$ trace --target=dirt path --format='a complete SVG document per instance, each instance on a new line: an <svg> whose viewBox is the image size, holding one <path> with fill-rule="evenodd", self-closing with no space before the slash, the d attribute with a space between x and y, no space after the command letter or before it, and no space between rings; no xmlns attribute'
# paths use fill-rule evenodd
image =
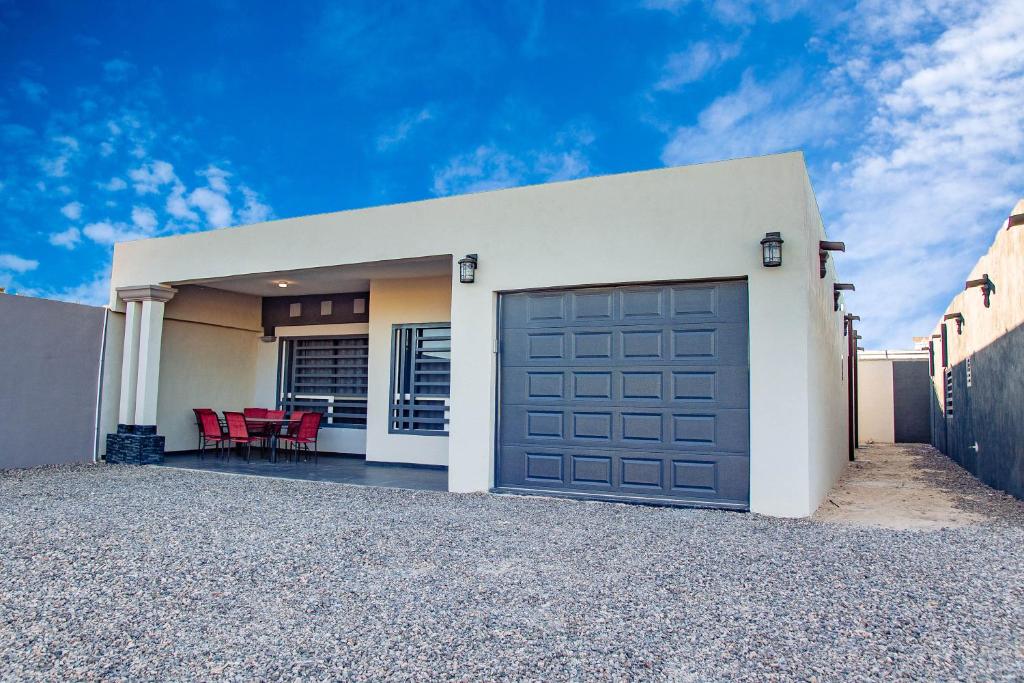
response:
<svg viewBox="0 0 1024 683"><path fill-rule="evenodd" d="M966 526L987 522L1010 522L1024 520L1024 503L986 486L929 445L918 444L871 444L858 449L856 462L852 463L814 515L815 519L830 522L897 529L934 529Z"/></svg>

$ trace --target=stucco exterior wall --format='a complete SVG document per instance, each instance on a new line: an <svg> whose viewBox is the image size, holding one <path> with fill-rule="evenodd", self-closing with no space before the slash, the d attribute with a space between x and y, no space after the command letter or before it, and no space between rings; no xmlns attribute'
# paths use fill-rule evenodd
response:
<svg viewBox="0 0 1024 683"><path fill-rule="evenodd" d="M105 309L35 298L0 294L0 419L0 468L26 467L75 462L92 462L96 431L96 404Z"/></svg>
<svg viewBox="0 0 1024 683"><path fill-rule="evenodd" d="M448 440L449 487L455 491L485 491L493 484L496 309L497 292L550 287L743 277L748 280L750 313L751 509L784 517L809 515L839 470L834 459L843 457L846 424L836 407L844 400L836 348L841 344L840 314L832 311L831 279L818 280L817 243L823 234L801 154L794 153L605 177L272 222L240 228L117 244L111 286L156 282L162 283L427 256L449 255L453 262L466 253L480 253L476 284L459 284L453 267L451 289L452 361L451 436ZM371 428L367 444L368 458L410 457L413 448L432 463L442 454L387 438L376 441ZM781 230L786 241L782 268L762 267L759 240L770 230ZM371 287L371 329L401 321L380 302L387 294L376 285ZM378 424L387 406L386 397L371 394L369 419ZM379 363L371 368L371 393L388 387Z"/></svg>
<svg viewBox="0 0 1024 683"><path fill-rule="evenodd" d="M862 358L858 359L859 401L858 406L859 428L859 436L862 443L893 443L895 439L895 425L893 361L885 358Z"/></svg>
<svg viewBox="0 0 1024 683"><path fill-rule="evenodd" d="M207 407L218 411L239 410L249 405L254 393L257 352L261 334L260 317L260 298L202 287L183 286L165 308L157 417L159 433L165 436L167 451L196 449L197 437L193 407Z"/></svg>
<svg viewBox="0 0 1024 683"><path fill-rule="evenodd" d="M452 285L450 277L441 278L383 279L371 281L369 311L369 330L370 342L366 450L367 461L415 463L434 465L449 465L449 437L393 434L388 431L389 418L392 326L396 324L442 322L450 322Z"/></svg>
<svg viewBox="0 0 1024 683"><path fill-rule="evenodd" d="M802 261L799 269L806 281L808 314L805 342L807 371L805 379L806 402L800 406L806 413L808 439L807 454L807 497L803 502L809 515L814 511L848 464L848 413L847 340L843 335L843 316L847 309L845 299L841 300L840 311L835 310L832 287L837 281L835 260L829 257L824 279L819 274L819 241L828 239L809 181L805 174L803 198L804 204L804 221L809 234L799 255Z"/></svg>
<svg viewBox="0 0 1024 683"><path fill-rule="evenodd" d="M948 366L952 375L953 409L949 415L944 406L945 388L939 338L935 338L935 372L932 378L932 429L934 445L988 484L1024 499L1024 334L1024 225L1008 228L1005 221L1000 227L989 250L973 267L967 279L977 279L987 273L995 286L990 307L985 307L980 289L975 287L960 293L951 301L945 313L961 313L964 317L963 334L957 334L955 321L946 321ZM1011 213L1024 214L1024 200L1020 200ZM943 323L939 320L932 332L938 336ZM970 363L970 387L968 383L968 359Z"/></svg>

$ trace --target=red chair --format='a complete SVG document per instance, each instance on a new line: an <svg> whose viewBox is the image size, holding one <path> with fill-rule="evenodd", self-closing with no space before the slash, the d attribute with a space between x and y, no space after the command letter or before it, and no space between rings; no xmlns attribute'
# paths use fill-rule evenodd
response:
<svg viewBox="0 0 1024 683"><path fill-rule="evenodd" d="M281 433L282 436L289 435L296 435L300 424L302 416L307 413L304 411L294 411L289 418L292 420L284 424Z"/></svg>
<svg viewBox="0 0 1024 683"><path fill-rule="evenodd" d="M199 449L200 457L203 458L205 454L207 446L212 444L216 447L218 454L222 445L226 438L221 427L220 422L216 414L212 409L204 408L193 409L196 417L199 434Z"/></svg>
<svg viewBox="0 0 1024 683"><path fill-rule="evenodd" d="M225 412L224 414L227 425L227 433L226 440L230 446L245 446L246 461L250 462L251 446L253 442L258 441L260 437L250 434L245 418L244 413L234 412Z"/></svg>
<svg viewBox="0 0 1024 683"><path fill-rule="evenodd" d="M316 412L306 412L301 415L300 421L294 432L281 436L281 440L295 449L295 456L297 461L300 447L305 450L308 454L310 450L309 446L312 445L314 461L318 461L318 453L317 438L322 416Z"/></svg>

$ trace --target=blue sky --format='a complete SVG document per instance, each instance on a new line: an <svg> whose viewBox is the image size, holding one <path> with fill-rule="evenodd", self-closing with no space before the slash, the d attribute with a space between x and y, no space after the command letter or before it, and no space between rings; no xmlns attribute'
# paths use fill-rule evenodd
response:
<svg viewBox="0 0 1024 683"><path fill-rule="evenodd" d="M113 241L511 186L798 149L804 150L830 238L847 241L839 274L858 285L849 306L861 316L867 346L908 347L912 335L930 333L933 323L1024 190L1024 2L1006 1L882 0L828 4L790 0L652 0L387 3L269 2L82 3L0 0L0 285L19 293L104 304Z"/></svg>

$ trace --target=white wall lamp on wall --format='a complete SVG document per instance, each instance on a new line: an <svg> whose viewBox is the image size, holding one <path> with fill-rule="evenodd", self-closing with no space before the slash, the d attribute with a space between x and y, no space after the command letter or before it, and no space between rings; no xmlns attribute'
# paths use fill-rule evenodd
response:
<svg viewBox="0 0 1024 683"><path fill-rule="evenodd" d="M781 232L767 232L765 236L760 243L762 247L762 258L764 267L779 267L782 263L782 245L784 241L781 237Z"/></svg>
<svg viewBox="0 0 1024 683"><path fill-rule="evenodd" d="M827 271L826 266L830 251L834 251L845 252L845 243L841 241L824 241L819 241L819 259L820 263L819 274L820 278L825 278Z"/></svg>
<svg viewBox="0 0 1024 683"><path fill-rule="evenodd" d="M460 283L471 283L475 282L475 273L478 267L478 254L468 254L458 262L459 268Z"/></svg>
<svg viewBox="0 0 1024 683"><path fill-rule="evenodd" d="M839 312L839 304L840 292L845 291L855 291L855 286L850 283L833 283L834 297L834 310Z"/></svg>
<svg viewBox="0 0 1024 683"><path fill-rule="evenodd" d="M984 305L987 309L990 307L990 295L995 292L995 285L989 277L988 273L984 273L982 278L967 281L965 285L965 290L974 287L980 287L982 292Z"/></svg>
<svg viewBox="0 0 1024 683"><path fill-rule="evenodd" d="M965 320L963 315L958 312L955 313L945 314L943 318L944 321L950 320L954 320L956 323L957 333L958 335L962 334L962 328Z"/></svg>

